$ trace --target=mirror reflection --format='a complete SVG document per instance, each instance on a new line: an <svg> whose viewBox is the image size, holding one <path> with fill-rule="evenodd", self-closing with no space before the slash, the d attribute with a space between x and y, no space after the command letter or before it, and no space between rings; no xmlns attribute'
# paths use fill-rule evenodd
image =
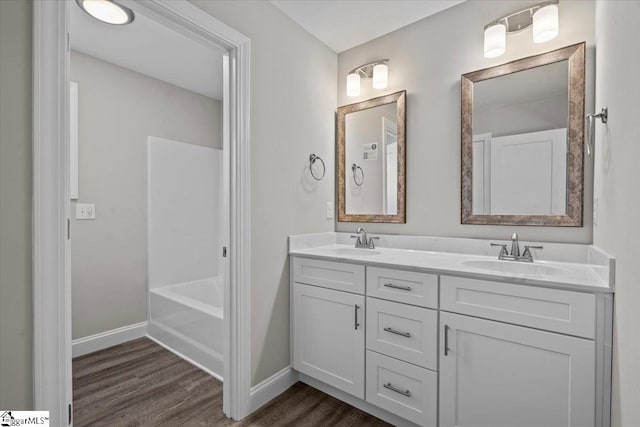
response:
<svg viewBox="0 0 640 427"><path fill-rule="evenodd" d="M405 91L338 108L338 221L375 222L404 222L404 137Z"/></svg>
<svg viewBox="0 0 640 427"><path fill-rule="evenodd" d="M542 66L475 83L473 89L473 196L472 205L474 214L514 215L561 215L566 214L568 97L568 60Z"/></svg>
<svg viewBox="0 0 640 427"><path fill-rule="evenodd" d="M461 182L461 223L469 224L571 226L583 226L584 172L583 168L584 138L585 68L585 43L580 43L538 55L524 58L501 65L464 74L461 80L461 127L462 149Z"/></svg>
<svg viewBox="0 0 640 427"><path fill-rule="evenodd" d="M345 120L345 163L352 179L347 179L346 206L346 213L350 215L358 214L391 215L397 215L397 122L396 117L397 101L389 104L347 114Z"/></svg>

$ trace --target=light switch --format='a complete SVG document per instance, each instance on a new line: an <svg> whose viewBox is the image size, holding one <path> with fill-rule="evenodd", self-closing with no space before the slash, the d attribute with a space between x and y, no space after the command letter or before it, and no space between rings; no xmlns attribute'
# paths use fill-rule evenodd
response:
<svg viewBox="0 0 640 427"><path fill-rule="evenodd" d="M334 206L333 202L327 202L326 207L326 219L333 219L334 217Z"/></svg>
<svg viewBox="0 0 640 427"><path fill-rule="evenodd" d="M86 204L76 203L76 220L95 220L95 204Z"/></svg>

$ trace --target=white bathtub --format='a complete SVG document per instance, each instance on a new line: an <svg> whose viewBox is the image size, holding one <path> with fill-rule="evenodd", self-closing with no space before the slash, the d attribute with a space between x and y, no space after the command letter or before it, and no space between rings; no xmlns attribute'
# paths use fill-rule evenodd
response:
<svg viewBox="0 0 640 427"><path fill-rule="evenodd" d="M214 277L205 279L149 289L149 303L150 321L148 331L151 337L187 360L197 365L215 377L222 379L223 367L223 284L222 277Z"/></svg>

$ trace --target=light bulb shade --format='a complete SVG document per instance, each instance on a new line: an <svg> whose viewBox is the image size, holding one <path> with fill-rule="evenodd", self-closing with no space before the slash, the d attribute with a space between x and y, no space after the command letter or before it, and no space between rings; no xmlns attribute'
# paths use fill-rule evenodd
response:
<svg viewBox="0 0 640 427"><path fill-rule="evenodd" d="M536 43L543 43L551 40L557 36L559 31L558 5L552 4L538 9L533 15L533 41Z"/></svg>
<svg viewBox="0 0 640 427"><path fill-rule="evenodd" d="M484 56L487 58L494 58L504 54L506 47L506 25L499 23L487 27L484 32Z"/></svg>
<svg viewBox="0 0 640 427"><path fill-rule="evenodd" d="M88 14L96 19L109 24L118 25L130 24L134 19L133 11L110 0L76 0L77 4Z"/></svg>
<svg viewBox="0 0 640 427"><path fill-rule="evenodd" d="M385 64L378 64L373 67L373 80L372 84L373 88L378 89L383 89L387 87L388 81L388 66Z"/></svg>
<svg viewBox="0 0 640 427"><path fill-rule="evenodd" d="M347 96L351 97L360 96L360 81L361 79L359 73L351 73L353 74L348 74L347 79Z"/></svg>

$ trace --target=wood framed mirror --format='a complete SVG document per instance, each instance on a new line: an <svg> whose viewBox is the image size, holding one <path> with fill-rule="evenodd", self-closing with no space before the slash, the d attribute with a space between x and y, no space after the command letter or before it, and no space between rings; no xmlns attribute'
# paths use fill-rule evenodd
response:
<svg viewBox="0 0 640 427"><path fill-rule="evenodd" d="M461 169L461 224L521 225L581 227L583 223L584 171L585 42L545 53L462 75L461 81L462 114L461 121L462 156Z"/></svg>
<svg viewBox="0 0 640 427"><path fill-rule="evenodd" d="M406 176L405 172L406 154L405 122L406 118L406 91L396 93L340 107L337 111L337 170L338 222L347 222L406 223Z"/></svg>

